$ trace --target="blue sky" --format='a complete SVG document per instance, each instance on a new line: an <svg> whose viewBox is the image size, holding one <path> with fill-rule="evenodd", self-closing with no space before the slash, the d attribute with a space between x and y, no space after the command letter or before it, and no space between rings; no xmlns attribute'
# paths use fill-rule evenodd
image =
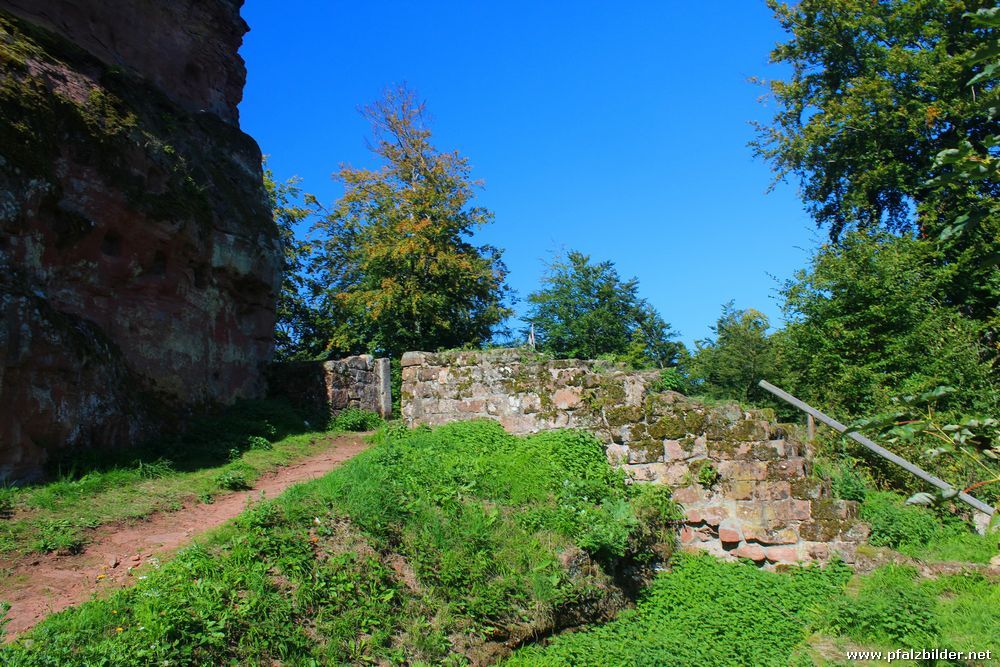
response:
<svg viewBox="0 0 1000 667"><path fill-rule="evenodd" d="M765 195L772 176L767 165L753 157L746 143L754 136L749 120L768 120L775 107L759 103L764 90L747 79L782 75L768 64L768 52L783 35L762 0L729 3L655 2L492 2L247 0L242 13L250 26L242 51L249 72L241 113L242 128L257 140L277 177L301 176L304 188L329 204L342 192L330 176L341 163L372 164L366 145L369 127L356 111L392 84L405 82L427 100L436 146L469 156L476 176L486 182L477 202L495 211L496 222L476 237L505 249L510 284L520 295L519 312L554 254L572 248L615 263L623 276L639 278L641 292L689 343L708 335L725 301L761 310L781 324L775 287L804 264L821 237L802 207L793 182Z"/></svg>

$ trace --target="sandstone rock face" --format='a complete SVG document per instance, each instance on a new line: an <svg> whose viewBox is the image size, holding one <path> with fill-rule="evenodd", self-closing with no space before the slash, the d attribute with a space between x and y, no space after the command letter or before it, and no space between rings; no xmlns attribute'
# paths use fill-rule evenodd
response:
<svg viewBox="0 0 1000 667"><path fill-rule="evenodd" d="M587 429L604 442L609 462L624 468L635 482L666 484L673 488L673 498L685 508L685 523L679 535L683 548L708 551L721 557L748 558L765 567L811 560L824 560L835 554L852 561L856 545L866 540L868 528L857 519L857 504L831 498L827 484L809 477L809 453L792 426L776 424L770 411L746 411L736 404L705 405L673 392L652 391L658 372L637 372L595 361L551 360L512 349L483 352L407 353L402 360L402 414L409 424L437 425L460 419L485 418L498 420L510 432L522 434L560 427Z"/></svg>
<svg viewBox="0 0 1000 667"><path fill-rule="evenodd" d="M0 310L0 480L36 477L46 459L82 448L127 446L156 431L163 415L174 415L185 407L257 396L263 391L262 368L271 355L275 299L280 277L280 245L262 186L259 147L237 127L237 112L245 71L237 52L245 28L236 0L107 1L99 0L0 0Z"/></svg>

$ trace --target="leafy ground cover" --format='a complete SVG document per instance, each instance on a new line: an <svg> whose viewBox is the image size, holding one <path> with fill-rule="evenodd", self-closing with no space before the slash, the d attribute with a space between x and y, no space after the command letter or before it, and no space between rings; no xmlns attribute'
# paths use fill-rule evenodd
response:
<svg viewBox="0 0 1000 667"><path fill-rule="evenodd" d="M525 641L583 621L608 620L626 604L625 589L641 583L672 534L673 503L663 487L626 485L623 474L609 467L599 442L589 435L569 430L516 439L493 422L466 422L429 430L384 429L376 446L323 478L292 488L277 499L253 506L228 527L182 552L133 587L53 616L0 651L0 662L11 665L88 664L225 664L460 663L492 660Z"/></svg>
<svg viewBox="0 0 1000 667"><path fill-rule="evenodd" d="M503 664L514 667L701 665L781 665L848 664L848 650L889 650L918 647L939 648L961 651L1000 651L1000 586L979 574L969 573L922 579L913 568L887 565L865 576L854 576L844 563L794 569L781 573L765 572L748 563L723 562L707 555L677 555L671 571L661 573L645 592L634 610L624 612L613 622L554 638L548 645L524 647Z"/></svg>
<svg viewBox="0 0 1000 667"><path fill-rule="evenodd" d="M90 460L84 458L56 463L53 471L56 481L19 488L0 489L0 556L10 557L19 553L56 551L76 552L86 543L86 530L100 525L143 518L156 511L178 509L183 502L195 499L210 503L217 494L250 487L262 473L316 452L315 444L329 433L310 424L283 401L243 402L221 414L199 417L184 434L139 451L132 451ZM355 426L372 427L374 414L352 411L329 425L336 430L356 430Z"/></svg>

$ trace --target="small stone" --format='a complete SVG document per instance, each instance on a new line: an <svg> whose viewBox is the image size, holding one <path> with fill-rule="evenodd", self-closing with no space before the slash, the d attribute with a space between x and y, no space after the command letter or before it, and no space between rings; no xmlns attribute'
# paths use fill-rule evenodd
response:
<svg viewBox="0 0 1000 667"><path fill-rule="evenodd" d="M113 569L116 568L119 564L120 563L120 559L116 556L115 556L110 559L107 566Z"/></svg>
<svg viewBox="0 0 1000 667"><path fill-rule="evenodd" d="M664 457L666 461L675 461L687 459L690 455L688 451L676 440L666 440L664 444Z"/></svg>
<svg viewBox="0 0 1000 667"><path fill-rule="evenodd" d="M737 544L743 541L743 535L739 524L735 521L731 519L727 519L720 523L718 532L719 538L724 544Z"/></svg>
<svg viewBox="0 0 1000 667"><path fill-rule="evenodd" d="M730 483L728 491L725 496L737 500L749 500L753 498L755 485L753 481L739 480Z"/></svg>
<svg viewBox="0 0 1000 667"><path fill-rule="evenodd" d="M747 543L744 543L733 551L734 555L740 558L746 558L758 562L764 561L766 558L766 553L763 547L759 545Z"/></svg>
<svg viewBox="0 0 1000 667"><path fill-rule="evenodd" d="M793 546L770 546L765 549L767 560L778 563L794 563L800 560L798 549Z"/></svg>
<svg viewBox="0 0 1000 667"><path fill-rule="evenodd" d="M688 486L679 488L673 491L672 496L673 500L682 504L688 504L698 502L704 499L703 489L698 485L690 485Z"/></svg>

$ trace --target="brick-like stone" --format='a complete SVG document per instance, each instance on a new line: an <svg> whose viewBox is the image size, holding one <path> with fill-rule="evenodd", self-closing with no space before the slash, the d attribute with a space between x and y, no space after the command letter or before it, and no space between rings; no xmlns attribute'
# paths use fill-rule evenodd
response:
<svg viewBox="0 0 1000 667"><path fill-rule="evenodd" d="M771 479L784 479L784 480L801 478L805 476L805 463L802 457L789 458L789 459L774 461L767 465L767 477Z"/></svg>
<svg viewBox="0 0 1000 667"><path fill-rule="evenodd" d="M743 534L739 523L731 519L726 519L719 524L718 533L719 539L725 544L737 544L743 541Z"/></svg>
<svg viewBox="0 0 1000 667"><path fill-rule="evenodd" d="M618 444L612 444L605 447L605 452L610 464L615 466L623 464L628 462L629 454L629 449L627 446Z"/></svg>
<svg viewBox="0 0 1000 667"><path fill-rule="evenodd" d="M705 493L700 485L695 484L675 489L672 493L673 500L684 505L702 501L705 497Z"/></svg>
<svg viewBox="0 0 1000 667"><path fill-rule="evenodd" d="M799 536L793 528L787 527L772 529L759 524L750 523L743 526L743 532L746 540L753 541L766 545L796 544L799 540Z"/></svg>
<svg viewBox="0 0 1000 667"><path fill-rule="evenodd" d="M749 461L721 461L717 467L722 479L764 481L767 477L767 464L763 462Z"/></svg>
<svg viewBox="0 0 1000 667"><path fill-rule="evenodd" d="M677 440L666 440L664 443L664 461L673 461L684 460L690 457L691 453Z"/></svg>
<svg viewBox="0 0 1000 667"><path fill-rule="evenodd" d="M771 480L756 484L755 497L760 500L767 501L784 500L789 498L791 493L790 484L788 481L778 480Z"/></svg>
<svg viewBox="0 0 1000 667"><path fill-rule="evenodd" d="M728 487L725 493L726 497L737 500L751 500L754 496L755 487L757 483L751 481L741 480L737 480L728 483Z"/></svg>
<svg viewBox="0 0 1000 667"><path fill-rule="evenodd" d="M802 560L798 549L792 546L770 546L765 548L765 552L767 560L776 563L795 563Z"/></svg>
<svg viewBox="0 0 1000 667"><path fill-rule="evenodd" d="M733 552L734 555L740 558L746 558L758 562L764 561L766 558L766 553L763 547L757 544L745 543L737 547Z"/></svg>
<svg viewBox="0 0 1000 667"><path fill-rule="evenodd" d="M552 400L556 408L560 410L575 409L581 404L581 394L579 389L571 387L566 387L557 390L553 395Z"/></svg>

